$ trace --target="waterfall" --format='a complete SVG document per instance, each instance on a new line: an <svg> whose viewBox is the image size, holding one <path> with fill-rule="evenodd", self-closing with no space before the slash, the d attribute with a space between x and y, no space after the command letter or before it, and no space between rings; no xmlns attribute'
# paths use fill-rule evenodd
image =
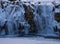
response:
<svg viewBox="0 0 60 44"><path fill-rule="evenodd" d="M37 35L50 36L54 36L55 35L54 28L55 25L54 20L55 22L54 17L54 13L53 9L54 5L51 3L46 4L48 3L34 3L34 4L27 2L29 3L22 3L18 2L16 3L8 3L8 5L4 8L2 9L0 6L0 35L11 36L16 36L29 35L29 34L33 35Z"/></svg>

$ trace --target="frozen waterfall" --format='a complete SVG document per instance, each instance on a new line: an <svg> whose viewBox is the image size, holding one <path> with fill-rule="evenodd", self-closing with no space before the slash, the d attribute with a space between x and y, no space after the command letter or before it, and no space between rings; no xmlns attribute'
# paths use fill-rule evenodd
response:
<svg viewBox="0 0 60 44"><path fill-rule="evenodd" d="M54 6L52 3L47 3L49 4L45 3L35 3L25 2L21 3L19 2L13 3L15 2L11 3L12 2L8 3L10 2L7 3L6 1L5 6L3 3L3 9L1 3L0 5L0 36L18 36L31 35L39 35L48 36L52 36L56 35L54 31L54 28L57 23L55 23L54 15L55 15L53 10Z"/></svg>

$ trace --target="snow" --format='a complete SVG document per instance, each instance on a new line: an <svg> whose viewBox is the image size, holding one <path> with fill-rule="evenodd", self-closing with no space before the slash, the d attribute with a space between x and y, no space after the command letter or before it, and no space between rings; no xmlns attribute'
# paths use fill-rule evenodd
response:
<svg viewBox="0 0 60 44"><path fill-rule="evenodd" d="M21 0L24 1L36 1L34 0ZM41 0L44 1L54 1L52 0ZM7 0L2 0L5 1L9 1ZM40 0L35 0L38 1L42 1Z"/></svg>
<svg viewBox="0 0 60 44"><path fill-rule="evenodd" d="M56 8L55 11L55 13L60 13L60 8Z"/></svg>
<svg viewBox="0 0 60 44"><path fill-rule="evenodd" d="M52 2L52 1L56 1L56 0L21 0L21 1L28 1L28 2L31 1L31 2L37 2L40 1L40 2ZM2 0L2 1L8 1L8 0ZM17 0L17 1L19 1ZM1 0L0 0L1 1Z"/></svg>
<svg viewBox="0 0 60 44"><path fill-rule="evenodd" d="M26 38L27 37L22 37L20 38L0 38L0 44L60 44L60 40L55 39L51 39L39 38L30 37Z"/></svg>

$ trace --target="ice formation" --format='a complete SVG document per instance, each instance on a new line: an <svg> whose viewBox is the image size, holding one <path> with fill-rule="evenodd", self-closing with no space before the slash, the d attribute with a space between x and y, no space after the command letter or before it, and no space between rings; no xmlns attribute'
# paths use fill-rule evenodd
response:
<svg viewBox="0 0 60 44"><path fill-rule="evenodd" d="M54 10L53 12L54 6L51 2L49 3L48 3L44 2L46 3L40 2L42 3L38 2L37 3L29 2L7 2L3 3L2 1L3 5L2 6L0 2L0 36L6 35L5 36L7 35L14 36L29 35L39 35L48 36L52 36L56 35L54 31L55 25L56 27L58 23L57 22L56 20L55 22L54 15L55 15L54 12L55 12ZM59 29L60 26L58 26L59 30L60 28ZM60 11L59 10L59 12L60 12Z"/></svg>

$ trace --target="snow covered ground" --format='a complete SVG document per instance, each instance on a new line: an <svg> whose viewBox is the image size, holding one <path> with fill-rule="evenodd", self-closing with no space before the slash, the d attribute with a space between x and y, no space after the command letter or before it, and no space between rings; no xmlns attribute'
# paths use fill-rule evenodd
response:
<svg viewBox="0 0 60 44"><path fill-rule="evenodd" d="M54 39L47 39L39 37L38 38L32 37L27 37L29 38L23 37L19 38L0 38L0 44L60 44L60 40Z"/></svg>

